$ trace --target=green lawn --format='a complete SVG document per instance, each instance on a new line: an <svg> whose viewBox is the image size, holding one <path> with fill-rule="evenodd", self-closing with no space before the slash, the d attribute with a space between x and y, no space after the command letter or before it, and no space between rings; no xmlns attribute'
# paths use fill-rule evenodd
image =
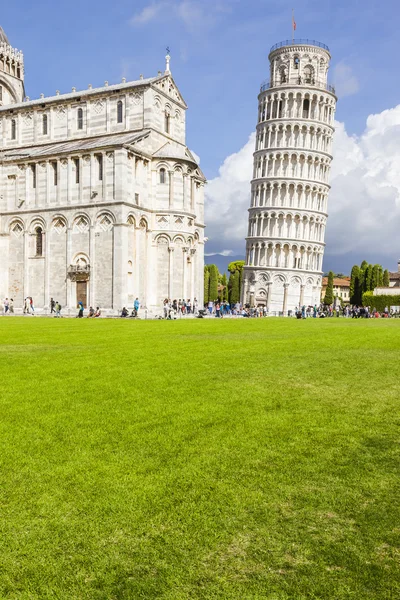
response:
<svg viewBox="0 0 400 600"><path fill-rule="evenodd" d="M153 599L384 600L400 598L399 553L399 480L400 320L291 319L158 321L71 320L1 317L0 321L0 599L33 599Z"/></svg>

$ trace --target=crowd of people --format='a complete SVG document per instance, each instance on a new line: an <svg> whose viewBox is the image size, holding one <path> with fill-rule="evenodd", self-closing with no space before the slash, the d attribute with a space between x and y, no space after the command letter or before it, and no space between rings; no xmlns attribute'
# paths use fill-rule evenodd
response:
<svg viewBox="0 0 400 600"><path fill-rule="evenodd" d="M191 315L198 318L202 318L206 316L219 318L228 317L260 318L271 316L282 316L282 313L270 312L266 306L260 306L252 307L248 304L244 305L238 302L231 305L228 301L220 302L209 301L201 309L196 298L192 301L183 299L173 300L166 298L162 305L162 313L158 318L171 320L182 316ZM344 317L349 318L387 318L400 317L400 313L387 306L383 311L379 311L374 307L366 307L354 305L337 306L315 305L296 306L294 310L289 310L287 316L299 319ZM101 309L97 306L95 310L91 305L86 316L83 302L79 301L77 305L78 312L76 318L96 318L101 317ZM135 318L139 316L141 304L137 297L131 311L124 306L120 312L120 318ZM23 315L34 315L35 311L32 297L28 296L23 301ZM50 298L50 315L58 318L62 316L61 312L62 308L60 302ZM3 315L14 315L14 299L6 297L3 301Z"/></svg>

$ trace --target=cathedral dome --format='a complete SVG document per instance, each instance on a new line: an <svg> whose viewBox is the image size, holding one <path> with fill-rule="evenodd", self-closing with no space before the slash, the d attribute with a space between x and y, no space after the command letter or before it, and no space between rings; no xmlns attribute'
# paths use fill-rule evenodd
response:
<svg viewBox="0 0 400 600"><path fill-rule="evenodd" d="M2 27L0 25L0 44L3 44L10 45L10 43Z"/></svg>

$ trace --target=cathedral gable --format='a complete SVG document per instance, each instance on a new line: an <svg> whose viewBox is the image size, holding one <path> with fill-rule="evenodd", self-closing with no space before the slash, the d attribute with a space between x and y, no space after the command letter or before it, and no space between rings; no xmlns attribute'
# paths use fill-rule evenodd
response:
<svg viewBox="0 0 400 600"><path fill-rule="evenodd" d="M187 106L176 85L171 75L167 75L154 83L154 86L172 99L172 100L181 104L186 108Z"/></svg>

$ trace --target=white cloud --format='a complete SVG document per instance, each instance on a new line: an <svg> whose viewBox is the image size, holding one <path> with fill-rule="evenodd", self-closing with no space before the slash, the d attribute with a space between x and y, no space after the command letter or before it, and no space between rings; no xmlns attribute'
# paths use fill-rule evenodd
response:
<svg viewBox="0 0 400 600"><path fill-rule="evenodd" d="M230 11L229 1L223 0L211 0L207 1L193 0L163 0L151 4L143 9L132 17L131 24L137 26L145 25L161 16L162 12L169 18L176 18L185 28L191 34L199 34L213 27L216 23L218 15Z"/></svg>
<svg viewBox="0 0 400 600"><path fill-rule="evenodd" d="M343 61L338 63L334 69L334 80L336 91L339 97L343 97L355 94L359 91L359 83L357 78L354 74L352 68Z"/></svg>
<svg viewBox="0 0 400 600"><path fill-rule="evenodd" d="M166 7L168 3L164 2L157 2L145 7L138 13L131 18L131 23L135 25L142 25L146 24L150 22L159 16L160 12Z"/></svg>
<svg viewBox="0 0 400 600"><path fill-rule="evenodd" d="M233 256L234 254L235 253L231 250L224 250L220 252L206 253L205 252L205 256L214 256L218 255L226 257Z"/></svg>
<svg viewBox="0 0 400 600"><path fill-rule="evenodd" d="M343 123L337 123L334 142L331 185L328 209L329 215L326 240L326 256L347 256L350 265L352 255L378 256L386 259L389 265L394 263L399 254L400 210L400 106L368 117L364 133L359 137L348 135ZM210 181L206 189L207 251L216 253L227 247L231 248L235 255L244 253L252 171L254 144L254 133L241 150L225 159L217 177Z"/></svg>

